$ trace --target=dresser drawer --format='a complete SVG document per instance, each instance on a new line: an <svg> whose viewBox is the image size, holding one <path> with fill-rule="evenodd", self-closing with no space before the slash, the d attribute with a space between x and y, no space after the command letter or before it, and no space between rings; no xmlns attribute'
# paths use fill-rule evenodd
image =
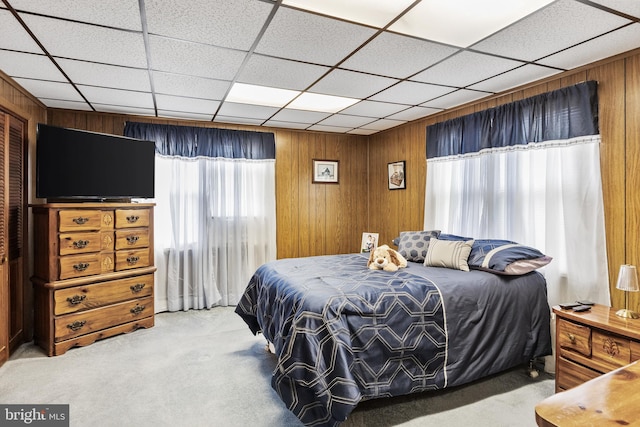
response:
<svg viewBox="0 0 640 427"><path fill-rule="evenodd" d="M69 233L63 233L59 235L59 254L62 255L76 254L92 252L99 252L101 248L100 232L96 231L91 232Z"/></svg>
<svg viewBox="0 0 640 427"><path fill-rule="evenodd" d="M147 297L145 298L128 301L104 307L63 316L56 318L54 322L55 342L58 342L90 333L153 315L153 297Z"/></svg>
<svg viewBox="0 0 640 427"><path fill-rule="evenodd" d="M60 262L60 270L59 279L62 280L71 278L82 277L101 273L101 258L99 253L90 253L88 254L72 255L60 257L59 264Z"/></svg>
<svg viewBox="0 0 640 427"><path fill-rule="evenodd" d="M561 357L557 359L556 376L556 388L558 389L566 390L572 388L601 375L601 373L578 364Z"/></svg>
<svg viewBox="0 0 640 427"><path fill-rule="evenodd" d="M631 357L630 340L623 337L594 330L592 337L592 358L594 362L603 364L606 370L613 370L631 363Z"/></svg>
<svg viewBox="0 0 640 427"><path fill-rule="evenodd" d="M587 326L578 324L562 319L558 319L557 326L557 344L561 349L576 352L590 358L592 352L591 343L591 329Z"/></svg>
<svg viewBox="0 0 640 427"><path fill-rule="evenodd" d="M113 228L114 224L114 216L113 211L106 211L94 209L87 209L85 210L63 210L59 212L59 225L58 229L60 232L96 230Z"/></svg>
<svg viewBox="0 0 640 427"><path fill-rule="evenodd" d="M117 209L116 212L116 228L122 228L148 227L150 222L150 211L147 209Z"/></svg>
<svg viewBox="0 0 640 427"><path fill-rule="evenodd" d="M630 345L631 353L631 360L632 362L638 360L640 360L640 343L635 341L631 341Z"/></svg>
<svg viewBox="0 0 640 427"><path fill-rule="evenodd" d="M56 290L54 294L54 314L59 315L66 314L99 307L136 298L151 296L153 295L153 274L146 275L88 285Z"/></svg>
<svg viewBox="0 0 640 427"><path fill-rule="evenodd" d="M143 248L145 249L130 250L116 251L116 261L115 270L119 271L149 266L150 265L149 248Z"/></svg>
<svg viewBox="0 0 640 427"><path fill-rule="evenodd" d="M132 229L117 230L116 235L115 246L116 250L142 248L149 247L149 228L130 228Z"/></svg>

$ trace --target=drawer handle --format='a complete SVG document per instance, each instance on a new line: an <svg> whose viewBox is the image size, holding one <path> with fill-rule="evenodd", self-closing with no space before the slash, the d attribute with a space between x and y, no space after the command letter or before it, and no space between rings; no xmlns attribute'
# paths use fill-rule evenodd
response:
<svg viewBox="0 0 640 427"><path fill-rule="evenodd" d="M138 293L142 291L142 290L145 286L145 284L141 283L140 283L130 286L131 291L134 293Z"/></svg>
<svg viewBox="0 0 640 427"><path fill-rule="evenodd" d="M128 244L132 245L136 243L139 239L139 236L138 236L132 235L134 236L127 236L126 239L128 243Z"/></svg>
<svg viewBox="0 0 640 427"><path fill-rule="evenodd" d="M576 342L576 338L574 334L570 333L568 333L568 337L572 344L575 344Z"/></svg>
<svg viewBox="0 0 640 427"><path fill-rule="evenodd" d="M71 219L73 222L79 225L82 225L88 222L89 220L89 218L85 217L79 217Z"/></svg>
<svg viewBox="0 0 640 427"><path fill-rule="evenodd" d="M134 223L138 221L139 217L140 216L130 215L132 216L127 216L126 219L128 222L129 223Z"/></svg>
<svg viewBox="0 0 640 427"><path fill-rule="evenodd" d="M75 305L79 304L86 299L86 295L75 295L72 297L68 297L67 300L71 305Z"/></svg>
<svg viewBox="0 0 640 427"><path fill-rule="evenodd" d="M134 265L138 262L139 258L138 256L129 256L131 257L127 257L127 259L126 259L129 265Z"/></svg>
<svg viewBox="0 0 640 427"><path fill-rule="evenodd" d="M81 249L86 247L89 243L89 241L87 240L79 240L73 242L73 246L78 249Z"/></svg>
<svg viewBox="0 0 640 427"><path fill-rule="evenodd" d="M137 315L144 311L145 307L144 305L136 305L134 308L130 309L130 312L135 315Z"/></svg>
<svg viewBox="0 0 640 427"><path fill-rule="evenodd" d="M602 345L603 349L609 356L614 357L620 353L620 351L617 342L610 338L605 338Z"/></svg>
<svg viewBox="0 0 640 427"><path fill-rule="evenodd" d="M66 326L74 332L80 330L86 323L86 321L76 321L71 324L69 324Z"/></svg>
<svg viewBox="0 0 640 427"><path fill-rule="evenodd" d="M73 267L75 270L80 272L84 271L88 268L90 264L88 263L80 263L78 264L74 264Z"/></svg>

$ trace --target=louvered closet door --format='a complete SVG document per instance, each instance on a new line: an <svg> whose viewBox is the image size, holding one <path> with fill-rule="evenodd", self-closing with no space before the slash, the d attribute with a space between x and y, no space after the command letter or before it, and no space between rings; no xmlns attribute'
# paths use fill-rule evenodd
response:
<svg viewBox="0 0 640 427"><path fill-rule="evenodd" d="M25 341L24 300L24 224L26 223L24 202L25 198L24 152L25 148L25 126L23 121L4 112L0 112L0 259L0 364L7 360L10 353Z"/></svg>
<svg viewBox="0 0 640 427"><path fill-rule="evenodd" d="M7 258L7 227L6 223L7 201L5 195L6 184L8 180L6 176L5 159L6 146L8 146L9 134L9 129L7 116L0 111L0 364L7 360L9 355L10 316L9 295L8 265Z"/></svg>

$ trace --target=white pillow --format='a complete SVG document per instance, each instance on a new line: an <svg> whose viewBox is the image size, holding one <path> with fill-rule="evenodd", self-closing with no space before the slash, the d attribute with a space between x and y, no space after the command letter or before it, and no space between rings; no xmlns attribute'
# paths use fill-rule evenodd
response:
<svg viewBox="0 0 640 427"><path fill-rule="evenodd" d="M469 257L474 240L462 241L457 241L439 240L431 237L426 257L423 266L442 267L456 269L464 271L469 271L469 267L467 261Z"/></svg>

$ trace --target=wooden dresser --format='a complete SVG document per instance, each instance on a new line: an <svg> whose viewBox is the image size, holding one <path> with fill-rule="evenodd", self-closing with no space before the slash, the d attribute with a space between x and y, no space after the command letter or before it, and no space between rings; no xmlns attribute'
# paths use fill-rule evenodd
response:
<svg viewBox="0 0 640 427"><path fill-rule="evenodd" d="M627 365L632 362L640 359L640 319L627 319L616 316L615 309L601 305L595 305L587 312L574 312L570 309L564 310L557 306L552 308L556 318L556 372L555 387L557 392L572 388L603 374Z"/></svg>
<svg viewBox="0 0 640 427"><path fill-rule="evenodd" d="M153 204L125 203L51 203L32 206L34 222L34 275L32 279L34 286L34 339L50 356L61 355L71 347L91 344L96 340L154 325L154 301Z"/></svg>

